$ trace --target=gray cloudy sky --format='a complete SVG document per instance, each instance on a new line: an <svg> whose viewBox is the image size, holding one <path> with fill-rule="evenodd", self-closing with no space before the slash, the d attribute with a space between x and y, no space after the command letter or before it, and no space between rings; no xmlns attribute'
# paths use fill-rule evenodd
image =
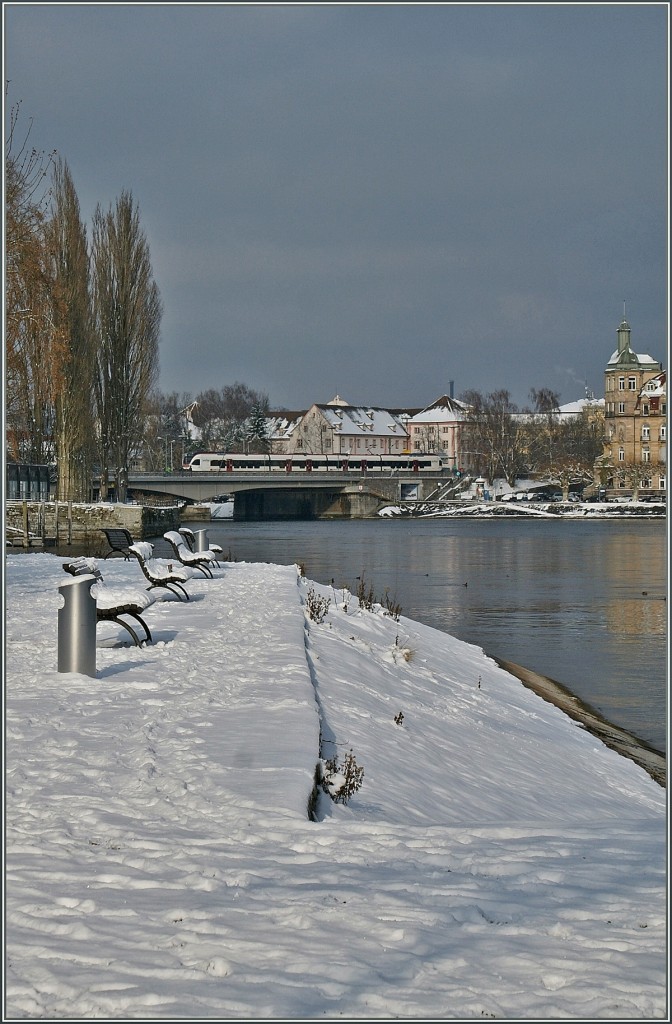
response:
<svg viewBox="0 0 672 1024"><path fill-rule="evenodd" d="M340 394L353 404L424 407L455 383L455 391L507 389L521 405L532 387L552 386L566 402L582 396L584 380L598 395L626 300L634 348L667 362L668 4L452 5L3 4L8 105L21 100L23 119L33 118L32 145L57 152L69 163L85 220L130 189L140 209L163 302L160 388L190 393L239 381L268 393L272 406L298 410Z"/></svg>

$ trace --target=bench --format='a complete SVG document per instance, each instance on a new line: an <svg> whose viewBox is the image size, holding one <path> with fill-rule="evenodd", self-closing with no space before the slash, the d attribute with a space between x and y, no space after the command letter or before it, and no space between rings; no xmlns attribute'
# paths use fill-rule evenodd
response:
<svg viewBox="0 0 672 1024"><path fill-rule="evenodd" d="M141 614L152 602L152 598L144 592L136 589L131 590L106 585L95 558L80 557L63 564L64 571L73 576L89 574L94 575L97 581L93 586L91 591L96 600L96 622L111 621L126 629L137 647L146 642L152 643L152 637L149 629ZM145 638L141 640L133 627L120 616L128 616L141 626L145 633Z"/></svg>
<svg viewBox="0 0 672 1024"><path fill-rule="evenodd" d="M176 568L170 563L164 560L156 559L153 554L153 545L148 542L135 542L129 548L129 553L136 558L145 577L151 585L146 589L164 588L181 600L181 594L187 602L189 595L183 585L192 575L191 571L182 567Z"/></svg>
<svg viewBox="0 0 672 1024"><path fill-rule="evenodd" d="M105 554L104 559L117 552L122 554L125 560L130 560L129 548L134 542L133 538L128 530L121 528L103 528L102 531L105 535L111 550Z"/></svg>
<svg viewBox="0 0 672 1024"><path fill-rule="evenodd" d="M213 575L210 566L216 560L213 552L208 551L197 553L190 550L184 537L177 531L167 531L163 536L170 546L177 561L182 565L199 571L206 577L212 579Z"/></svg>

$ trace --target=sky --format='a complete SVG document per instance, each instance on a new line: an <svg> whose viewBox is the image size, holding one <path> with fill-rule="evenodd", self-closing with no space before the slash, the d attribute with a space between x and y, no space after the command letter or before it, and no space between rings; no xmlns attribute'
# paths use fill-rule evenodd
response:
<svg viewBox="0 0 672 1024"><path fill-rule="evenodd" d="M640 765L616 752L471 645L407 618L361 609L352 594L299 577L296 566L231 561L186 582L190 600L159 599L144 612L153 643L136 648L115 624L100 624L95 635L95 676L56 669L64 558L41 552L6 557L5 848L5 1019L219 1019L667 1020L666 792ZM307 815L318 763L336 789L348 754L364 776L345 804L319 789L313 821ZM132 594L145 583L136 561L101 560L104 583Z"/></svg>
<svg viewBox="0 0 672 1024"><path fill-rule="evenodd" d="M508 390L518 406L528 402L531 388L551 387L565 403L583 397L585 386L601 397L604 373L625 307L635 349L665 363L668 321L668 4L58 4L4 3L6 104L20 103L24 125L32 119L32 146L59 154L69 165L87 224L98 204L106 211L128 189L138 205L164 307L158 384L164 393L190 394L239 382L268 395L271 407L298 411L339 394L353 405L422 408L447 392Z"/></svg>

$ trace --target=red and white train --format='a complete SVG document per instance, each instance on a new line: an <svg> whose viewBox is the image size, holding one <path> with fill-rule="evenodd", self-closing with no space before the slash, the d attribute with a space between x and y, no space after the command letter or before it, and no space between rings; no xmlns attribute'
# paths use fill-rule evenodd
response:
<svg viewBox="0 0 672 1024"><path fill-rule="evenodd" d="M204 453L196 454L184 463L183 469L192 472L224 473L245 471L262 472L298 472L303 473L331 471L356 473L385 472L441 473L449 469L441 456L416 453L401 455L368 455L364 457L351 455L299 454L295 453L282 455L229 453Z"/></svg>

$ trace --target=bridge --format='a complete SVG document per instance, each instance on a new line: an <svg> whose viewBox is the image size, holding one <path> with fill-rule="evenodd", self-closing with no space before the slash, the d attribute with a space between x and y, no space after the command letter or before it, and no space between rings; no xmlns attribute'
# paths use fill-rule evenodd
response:
<svg viewBox="0 0 672 1024"><path fill-rule="evenodd" d="M129 473L129 493L141 500L143 495L161 495L193 503L211 501L215 495L228 494L234 496L234 518L242 520L338 518L364 518L373 515L386 504L412 500L427 500L448 486L454 486L454 478L445 472L419 473L404 471L363 473L359 471L297 472L244 470L228 472Z"/></svg>

